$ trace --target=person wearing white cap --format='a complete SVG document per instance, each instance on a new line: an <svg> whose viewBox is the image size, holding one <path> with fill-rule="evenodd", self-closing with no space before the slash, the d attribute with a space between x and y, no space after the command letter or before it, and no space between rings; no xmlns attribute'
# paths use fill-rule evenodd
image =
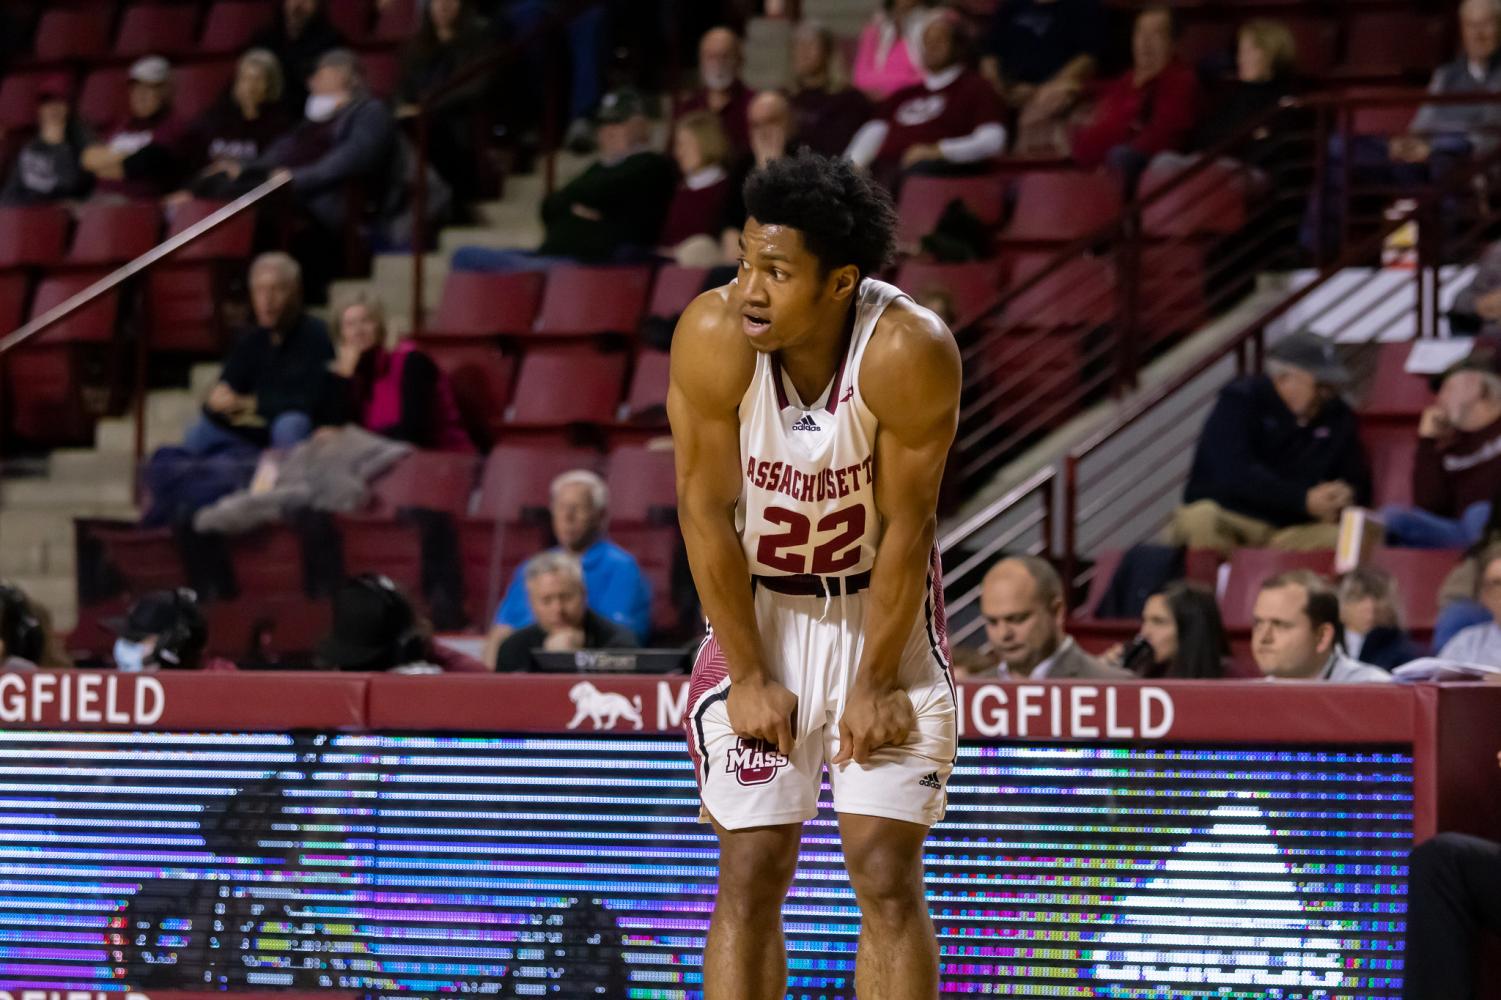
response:
<svg viewBox="0 0 1501 1000"><path fill-rule="evenodd" d="M134 62L129 70L128 116L107 132L104 141L87 147L82 154L83 167L96 177L98 192L136 197L148 197L163 194L175 179L176 166L172 150L180 130L172 115L172 71L167 59L150 54Z"/></svg>

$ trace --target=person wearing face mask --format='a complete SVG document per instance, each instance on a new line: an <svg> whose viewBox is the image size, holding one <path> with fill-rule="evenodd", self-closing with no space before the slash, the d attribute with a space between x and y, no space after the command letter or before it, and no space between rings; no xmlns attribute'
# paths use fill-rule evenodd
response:
<svg viewBox="0 0 1501 1000"><path fill-rule="evenodd" d="M388 350L384 309L378 300L360 295L335 312L335 358L329 364L330 387L324 396L329 408L322 422L325 426L353 423L375 433L425 449L460 452L474 452L474 444L465 431L448 377L408 339Z"/></svg>
<svg viewBox="0 0 1501 1000"><path fill-rule="evenodd" d="M741 39L730 28L716 27L705 33L700 42L698 64L700 88L679 99L674 115L680 117L695 111L708 110L718 115L733 147L738 151L748 150L750 146L747 111L753 94L740 78L743 56Z"/></svg>
<svg viewBox="0 0 1501 1000"><path fill-rule="evenodd" d="M148 592L131 605L125 616L105 623L117 636L111 653L116 670L123 673L155 672L160 670L215 671L235 670L234 664L218 659L205 659L204 652L207 642L207 625L194 592L185 588Z"/></svg>
<svg viewBox="0 0 1501 1000"><path fill-rule="evenodd" d="M95 175L95 193L133 198L157 197L171 190L181 173L178 146L183 133L182 125L172 116L172 68L166 59L153 55L138 59L129 69L127 117L112 128L103 140L84 149L81 158L84 169Z"/></svg>
<svg viewBox="0 0 1501 1000"><path fill-rule="evenodd" d="M1286 336L1268 349L1265 372L1236 379L1222 389L1209 415L1196 448L1184 494L1184 506L1178 508L1164 540L1166 544L1211 549L1227 554L1241 546L1292 549L1334 548L1343 509L1370 503L1370 474L1358 433L1358 418L1337 392L1350 381L1331 341L1305 330Z"/></svg>
<svg viewBox="0 0 1501 1000"><path fill-rule="evenodd" d="M1501 377L1496 374L1489 352L1480 352L1455 365L1443 375L1435 402L1422 413L1418 429L1418 446L1412 474L1413 506L1388 505L1381 512L1390 545L1423 548L1463 548L1478 542L1491 515L1491 498L1501 486Z"/></svg>
<svg viewBox="0 0 1501 1000"><path fill-rule="evenodd" d="M870 169L875 177L893 188L903 170L944 174L971 172L1004 152L1006 137L1001 104L991 85L977 72L967 68L965 31L957 15L945 10L928 20L922 36L923 82L893 93L878 109L875 117L860 128L844 154L859 167Z"/></svg>

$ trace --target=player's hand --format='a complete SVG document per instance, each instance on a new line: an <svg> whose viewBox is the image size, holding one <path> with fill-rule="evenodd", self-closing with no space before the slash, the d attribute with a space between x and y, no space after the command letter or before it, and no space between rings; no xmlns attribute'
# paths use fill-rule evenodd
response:
<svg viewBox="0 0 1501 1000"><path fill-rule="evenodd" d="M775 681L762 678L756 680L732 682L727 700L727 708L730 724L736 735L746 739L755 739L776 747L778 752L785 756L791 754L794 745L793 722L798 700L796 695Z"/></svg>
<svg viewBox="0 0 1501 1000"><path fill-rule="evenodd" d="M852 761L864 766L875 751L887 746L899 746L905 742L916 725L915 712L906 690L869 687L858 684L852 690L839 723L839 751L831 763L838 766Z"/></svg>

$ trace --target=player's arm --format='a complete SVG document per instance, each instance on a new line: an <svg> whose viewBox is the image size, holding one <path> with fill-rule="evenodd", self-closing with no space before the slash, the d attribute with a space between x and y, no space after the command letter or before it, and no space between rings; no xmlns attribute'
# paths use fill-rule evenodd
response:
<svg viewBox="0 0 1501 1000"><path fill-rule="evenodd" d="M753 374L755 361L737 322L729 323L722 291L714 290L699 296L683 314L673 336L667 408L674 441L679 521L698 595L725 657L731 681L730 721L739 735L775 743L783 754L792 750L791 718L796 698L767 677L756 623L749 568L735 524L735 507L742 491L738 405Z"/></svg>
<svg viewBox="0 0 1501 1000"><path fill-rule="evenodd" d="M878 422L875 450L875 504L884 522L865 602L864 643L853 692L842 722L839 759L863 762L870 751L905 740L912 724L912 707L905 693L898 688L901 657L924 598L936 529L936 506L945 462L957 428L961 375L959 351L949 330L930 312L904 305L887 310L881 322L888 325L868 348L860 370L862 392Z"/></svg>

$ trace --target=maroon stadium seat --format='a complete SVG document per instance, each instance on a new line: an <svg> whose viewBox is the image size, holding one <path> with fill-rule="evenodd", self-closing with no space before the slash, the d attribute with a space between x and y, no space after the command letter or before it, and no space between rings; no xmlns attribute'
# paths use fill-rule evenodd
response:
<svg viewBox="0 0 1501 1000"><path fill-rule="evenodd" d="M623 417L627 422L660 425L665 423L665 411L669 377L669 355L665 352L644 349L637 356L624 409Z"/></svg>
<svg viewBox="0 0 1501 1000"><path fill-rule="evenodd" d="M489 337L530 333L536 318L545 278L543 271L499 274L453 271L446 277L439 307L428 324L424 337L455 338Z"/></svg>
<svg viewBox="0 0 1501 1000"><path fill-rule="evenodd" d="M506 435L521 429L557 429L580 424L607 425L613 422L623 393L628 356L622 352L600 353L584 350L539 349L528 352L522 359L513 402L504 424Z"/></svg>
<svg viewBox="0 0 1501 1000"><path fill-rule="evenodd" d="M0 79L0 130L33 128L36 121L36 96L39 88L55 74L49 72L13 72Z"/></svg>
<svg viewBox="0 0 1501 1000"><path fill-rule="evenodd" d="M1411 105L1389 104L1390 105L1358 106L1351 110L1351 131L1358 135L1391 136L1405 133L1409 128L1415 113Z"/></svg>
<svg viewBox="0 0 1501 1000"><path fill-rule="evenodd" d="M652 276L650 268L637 266L585 267L564 266L550 269L534 333L549 337L570 337L610 334L634 335L645 312Z"/></svg>
<svg viewBox="0 0 1501 1000"><path fill-rule="evenodd" d="M484 464L479 492L474 509L474 517L508 524L546 519L551 481L562 473L576 469L600 470L604 461L598 452L589 449L502 445L492 450Z"/></svg>
<svg viewBox="0 0 1501 1000"><path fill-rule="evenodd" d="M379 12L374 29L373 37L377 40L389 42L403 42L415 35L421 26L422 12L418 0L389 0Z"/></svg>
<svg viewBox="0 0 1501 1000"><path fill-rule="evenodd" d="M269 651L281 656L310 654L332 628L332 605L327 599L311 600L301 593L275 593L264 595L243 590L237 599L215 601L204 605L208 637L206 653L244 663L248 652L254 648L260 656Z"/></svg>
<svg viewBox="0 0 1501 1000"><path fill-rule="evenodd" d="M1207 60L1224 58L1234 53L1236 44L1236 32L1235 25L1225 22L1196 21L1185 25L1179 35L1176 50L1182 59L1195 66Z"/></svg>
<svg viewBox="0 0 1501 1000"><path fill-rule="evenodd" d="M0 272L0 336L6 335L19 327L24 320L29 281L25 274L17 272Z"/></svg>
<svg viewBox="0 0 1501 1000"><path fill-rule="evenodd" d="M1209 306L1206 295L1205 256L1208 248L1203 243L1147 245L1140 256L1139 301L1140 305L1139 322L1146 338L1145 346L1150 346L1172 335L1197 329L1209 319Z"/></svg>
<svg viewBox="0 0 1501 1000"><path fill-rule="evenodd" d="M88 306L33 338L30 344L96 343L113 341L118 315L119 292L111 291L101 296ZM47 276L39 283L32 305L30 319L34 320L88 287L101 277L100 273L72 273Z"/></svg>
<svg viewBox="0 0 1501 1000"><path fill-rule="evenodd" d="M146 322L150 337L149 346L152 351L177 351L202 355L220 355L224 348L218 317L214 275L211 265L190 264L157 266L146 274Z"/></svg>
<svg viewBox="0 0 1501 1000"><path fill-rule="evenodd" d="M1363 417L1416 420L1433 401L1434 397L1426 376L1405 372L1405 363L1413 346L1411 342L1377 344L1374 370L1364 396L1364 401L1359 411Z"/></svg>
<svg viewBox="0 0 1501 1000"><path fill-rule="evenodd" d="M274 4L263 0L218 0L209 10L199 42L199 50L208 53L237 53L245 49L258 34L272 24L275 18Z"/></svg>
<svg viewBox="0 0 1501 1000"><path fill-rule="evenodd" d="M177 68L174 72L174 113L180 120L189 121L197 118L222 98L233 80L235 65L232 61L218 60L210 62L192 64Z"/></svg>
<svg viewBox="0 0 1501 1000"><path fill-rule="evenodd" d="M106 559L119 574L125 589L134 598L152 591L176 588L187 584L188 577L181 560L179 547L170 528L110 527L100 525L92 528L90 534L102 545Z"/></svg>
<svg viewBox="0 0 1501 1000"><path fill-rule="evenodd" d="M506 587L518 567L550 543L549 529L541 523L514 523L470 517L459 522L458 529L465 594L465 610L471 622L478 627L488 629Z"/></svg>
<svg viewBox="0 0 1501 1000"><path fill-rule="evenodd" d="M1295 45L1294 66L1300 74L1310 77L1322 76L1334 66L1338 42L1339 26L1333 19L1320 16L1293 15L1279 18L1292 33Z"/></svg>
<svg viewBox="0 0 1501 1000"><path fill-rule="evenodd" d="M79 95L76 111L79 118L100 130L107 129L127 116L128 69L123 66L108 66L95 69L85 77Z"/></svg>
<svg viewBox="0 0 1501 1000"><path fill-rule="evenodd" d="M1225 161L1215 161L1182 182L1177 178L1196 165L1196 161L1180 166L1152 163L1144 173L1139 184L1140 196L1149 200L1142 210L1142 232L1149 237L1181 237L1232 233L1244 226L1246 215L1246 176L1244 171Z"/></svg>
<svg viewBox="0 0 1501 1000"><path fill-rule="evenodd" d="M127 262L145 253L157 244L162 223L160 206L155 202L136 201L131 202L91 201L79 206L75 231L65 262L70 265L107 265Z"/></svg>
<svg viewBox="0 0 1501 1000"><path fill-rule="evenodd" d="M1463 551L1451 550L1381 548L1374 554L1370 565L1388 571L1397 582L1403 626L1410 630L1431 635L1439 610L1439 592L1446 578L1463 557Z"/></svg>
<svg viewBox="0 0 1501 1000"><path fill-rule="evenodd" d="M1412 478L1417 446L1416 425L1407 422L1361 421L1360 437L1371 467L1374 503L1377 507L1389 504L1408 505L1412 503Z"/></svg>
<svg viewBox="0 0 1501 1000"><path fill-rule="evenodd" d="M505 353L496 345L482 341L424 341L421 347L449 377L462 420L471 437L480 442L488 442L492 434L492 427L500 422L511 400L516 366L515 356Z"/></svg>
<svg viewBox="0 0 1501 1000"><path fill-rule="evenodd" d="M1048 329L1096 326L1109 321L1114 312L1116 277L1114 267L1104 259L1087 256L1076 256L1068 259L1007 300L1004 310L1006 326ZM1009 258L1010 281L1008 287L1019 287L1051 266L1056 258L1047 253L1024 253Z"/></svg>
<svg viewBox="0 0 1501 1000"><path fill-rule="evenodd" d="M325 4L325 10L334 27L350 42L361 42L369 36L372 24L372 0L337 0L337 2Z"/></svg>
<svg viewBox="0 0 1501 1000"><path fill-rule="evenodd" d="M104 408L100 400L112 380L112 371L118 363L114 342L118 311L118 293L112 291L62 322L41 333L9 355L6 369L8 397L13 400L12 425L17 436L33 442L50 445L83 444L92 436L93 422ZM30 319L36 319L97 280L98 274L79 273L49 276L40 282L30 309Z"/></svg>
<svg viewBox="0 0 1501 1000"><path fill-rule="evenodd" d="M1444 34L1447 26L1444 20L1407 10L1361 10L1354 7L1345 17L1345 55L1336 72L1344 76L1376 77L1428 72L1444 59Z"/></svg>
<svg viewBox="0 0 1501 1000"><path fill-rule="evenodd" d="M296 532L288 525L278 524L260 528L246 535L235 536L229 543L230 559L239 593L243 596L262 598L299 596L305 594L302 543Z"/></svg>
<svg viewBox="0 0 1501 1000"><path fill-rule="evenodd" d="M1287 551L1248 548L1236 550L1229 559L1230 568L1225 590L1220 602L1225 628L1242 630L1250 628L1255 600L1263 581L1276 574L1293 569L1308 569L1321 574L1330 574L1333 568L1333 552L1329 550L1301 551Z"/></svg>
<svg viewBox="0 0 1501 1000"><path fill-rule="evenodd" d="M633 446L613 449L608 458L605 477L610 489L610 525L671 523L677 506L674 457L672 449Z"/></svg>
<svg viewBox="0 0 1501 1000"><path fill-rule="evenodd" d="M58 205L0 207L0 270L21 267L44 267L60 263L63 257L69 222L67 211Z"/></svg>
<svg viewBox="0 0 1501 1000"><path fill-rule="evenodd" d="M955 314L954 326L956 331L968 325L990 310L999 299L1003 268L1000 261L979 261L959 263L938 263L910 260L902 263L894 282L909 294L919 299L934 291L945 293L952 302Z"/></svg>
<svg viewBox="0 0 1501 1000"><path fill-rule="evenodd" d="M654 317L674 319L682 313L703 288L708 272L708 268L686 267L670 264L659 267L654 280L647 315Z"/></svg>
<svg viewBox="0 0 1501 1000"><path fill-rule="evenodd" d="M34 39L33 54L38 62L89 61L99 59L109 52L110 11L107 7L97 5L79 7L51 6L43 12L38 22Z"/></svg>
<svg viewBox="0 0 1501 1000"><path fill-rule="evenodd" d="M1016 183L1016 207L1002 235L1003 242L1054 244L1068 243L1091 234L1116 220L1121 211L1121 193L1118 180L1106 173L1071 171L1042 171L1023 174Z"/></svg>
<svg viewBox="0 0 1501 1000"><path fill-rule="evenodd" d="M393 50L363 50L359 55L368 87L372 94L384 100L392 98L398 87L401 74L400 59Z"/></svg>
<svg viewBox="0 0 1501 1000"><path fill-rule="evenodd" d="M255 219L251 213L241 213L218 226L207 235L183 248L170 259L176 263L191 261L228 260L243 262L252 252L254 237ZM178 235L222 208L224 203L204 201L195 199L173 206L168 212L167 238Z"/></svg>
<svg viewBox="0 0 1501 1000"><path fill-rule="evenodd" d="M192 52L196 47L197 10L195 6L149 3L127 6L122 13L113 51L115 58L130 59L151 54L173 57Z"/></svg>
<svg viewBox="0 0 1501 1000"><path fill-rule="evenodd" d="M937 177L911 176L904 181L897 204L900 244L913 247L925 236L932 232L948 204L956 199L963 202L973 214L989 227L998 226L1004 209L1004 182L994 174L969 177Z"/></svg>

